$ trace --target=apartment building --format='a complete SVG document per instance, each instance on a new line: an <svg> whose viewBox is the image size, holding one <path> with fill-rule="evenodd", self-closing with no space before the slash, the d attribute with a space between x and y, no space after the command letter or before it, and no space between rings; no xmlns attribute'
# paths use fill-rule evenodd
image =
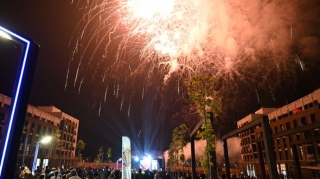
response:
<svg viewBox="0 0 320 179"><path fill-rule="evenodd" d="M278 174L286 178L308 178L319 177L320 165L320 103L320 89L317 89L316 91L293 102L280 108L262 108L253 114L251 114L242 119L237 122L238 130L255 120L259 119L263 116L267 116L269 120L269 124L272 132L274 155L276 162ZM266 148L263 137L263 133L261 125L258 125L238 134L241 140L241 160L239 163L239 167L245 174L253 176L261 175L261 161L265 162L264 167L267 172L268 168L265 149Z"/></svg>
<svg viewBox="0 0 320 179"><path fill-rule="evenodd" d="M25 164L31 167L32 165L36 144L38 142L45 136L58 136L59 142L55 140L46 144L40 144L38 154L37 165L43 167L47 166L52 167L57 167L63 165L66 167L74 167L77 163L77 159L75 155L77 138L78 134L79 120L73 117L53 106L41 106L37 107L30 105L28 105L26 116L24 120L24 126L21 137L18 155L17 164L21 165ZM8 115L11 102L11 98L0 93L0 140L2 140L6 120Z"/></svg>

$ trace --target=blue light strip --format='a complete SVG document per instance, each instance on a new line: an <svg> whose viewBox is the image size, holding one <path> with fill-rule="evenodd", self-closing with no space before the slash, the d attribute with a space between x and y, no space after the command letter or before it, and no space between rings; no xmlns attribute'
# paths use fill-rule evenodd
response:
<svg viewBox="0 0 320 179"><path fill-rule="evenodd" d="M6 137L3 150L3 153L1 157L0 170L0 178L2 175L2 173L5 157L10 157L5 155L8 147L8 142L9 140L12 136L11 132L12 128L12 124L15 114L16 107L18 98L19 96L21 84L24 74L25 69L25 65L26 63L30 45L30 41L29 41L22 37L0 26L0 30L5 32L14 37L15 37L25 43L26 47L25 50L25 54L23 58L21 71L20 71L19 75L19 79L17 84L16 93L15 95L14 93L14 98L12 110L9 121L8 130L7 134L5 134Z"/></svg>

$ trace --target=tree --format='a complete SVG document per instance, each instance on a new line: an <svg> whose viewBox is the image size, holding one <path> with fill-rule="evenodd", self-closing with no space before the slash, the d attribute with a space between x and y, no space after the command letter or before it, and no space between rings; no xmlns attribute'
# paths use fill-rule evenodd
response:
<svg viewBox="0 0 320 179"><path fill-rule="evenodd" d="M176 165L178 165L179 161L183 163L184 165L185 159L183 148L186 144L187 143L185 139L186 136L189 132L189 128L184 124L182 124L174 129L173 132L172 137L172 141L170 145L169 152L169 162L172 167Z"/></svg>
<svg viewBox="0 0 320 179"><path fill-rule="evenodd" d="M57 151L59 152L63 150L64 150L64 142L60 139L61 137L61 133L62 131L57 127L54 131L54 133L52 135L51 147L53 148L53 152L54 162L53 166L56 166L56 157Z"/></svg>
<svg viewBox="0 0 320 179"><path fill-rule="evenodd" d="M202 125L201 130L197 132L197 137L207 141L207 144L204 151L204 156L201 160L201 164L205 171L208 171L209 167L213 165L210 161L211 157L209 153L215 151L215 140L214 133L211 120L209 115L207 112L208 110L212 112L216 116L221 113L221 99L217 97L217 93L216 88L218 80L211 76L195 76L190 80L186 82L188 94L190 99L198 106L198 114L203 118L204 122Z"/></svg>
<svg viewBox="0 0 320 179"><path fill-rule="evenodd" d="M210 119L206 119L206 121L202 124L201 129L201 131L198 131L197 136L199 138L207 141L207 144L204 151L204 156L201 160L201 166L205 169L203 170L208 171L209 167L213 165L213 164L214 163L210 162L212 157L209 153L215 151L215 138L214 131L211 124L211 120Z"/></svg>
<svg viewBox="0 0 320 179"><path fill-rule="evenodd" d="M111 162L112 153L111 148L108 148L106 153L106 157L109 163Z"/></svg>
<svg viewBox="0 0 320 179"><path fill-rule="evenodd" d="M99 150L99 152L96 157L95 160L94 160L97 166L102 162L103 148L104 147L100 147Z"/></svg>
<svg viewBox="0 0 320 179"><path fill-rule="evenodd" d="M183 164L183 170L184 172L185 160L185 156L182 152L179 157L180 162Z"/></svg>
<svg viewBox="0 0 320 179"><path fill-rule="evenodd" d="M77 150L78 148L78 156L79 162L82 162L82 156L81 151L84 149L85 145L84 141L80 140L79 139L76 145Z"/></svg>

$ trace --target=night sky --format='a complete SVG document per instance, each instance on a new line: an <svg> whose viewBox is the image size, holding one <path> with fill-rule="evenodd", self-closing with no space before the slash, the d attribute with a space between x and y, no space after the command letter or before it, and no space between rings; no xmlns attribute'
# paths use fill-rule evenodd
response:
<svg viewBox="0 0 320 179"><path fill-rule="evenodd" d="M126 135L131 138L133 149L142 153L154 150L166 150L171 140L172 129L186 120L192 127L197 123L195 110L189 102L174 90L169 90L174 84L173 80L165 87L148 85L148 90L140 87L130 91L130 98L124 98L124 102L121 101L122 96L116 97L113 93L116 84L111 83L106 102L103 99L106 86L98 81L96 76L100 75L100 70L95 67L89 68L87 77L79 93L79 80L74 87L73 82L76 72L77 60L70 63L71 56L74 49L73 33L83 14L83 6L77 4L67 0L47 0L43 1L37 0L13 0L5 2L0 1L0 25L20 33L32 39L41 46L29 103L36 106L53 105L70 115L80 120L78 139L83 140L86 144L83 154L84 157L95 157L100 146L113 149L113 161L121 157L121 136ZM224 102L222 115L217 118L218 136L223 134L235 128L236 121L257 110L261 107L279 107L310 93L320 87L320 44L319 3L313 2L316 4L307 3L299 8L301 16L295 19L298 24L293 24L299 37L295 39L296 43L288 48L292 55L284 62L277 67L272 58L268 59L261 53L256 57L260 60L235 65L236 72L223 75L219 88L221 97ZM143 86L144 81L138 74L133 83L137 86ZM67 72L70 64L70 70L67 87L65 88ZM304 68L297 62L296 53L304 64ZM279 50L284 57L287 52ZM121 75L121 68L117 73ZM6 73L0 72L0 76ZM310 7L314 7L309 11ZM99 68L103 68L102 64Z"/></svg>

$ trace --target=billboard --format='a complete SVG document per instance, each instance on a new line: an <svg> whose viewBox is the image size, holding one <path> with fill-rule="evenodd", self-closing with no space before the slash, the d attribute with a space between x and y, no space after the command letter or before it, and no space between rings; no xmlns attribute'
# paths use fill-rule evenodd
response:
<svg viewBox="0 0 320 179"><path fill-rule="evenodd" d="M130 139L126 136L122 136L122 179L131 179L131 144Z"/></svg>

